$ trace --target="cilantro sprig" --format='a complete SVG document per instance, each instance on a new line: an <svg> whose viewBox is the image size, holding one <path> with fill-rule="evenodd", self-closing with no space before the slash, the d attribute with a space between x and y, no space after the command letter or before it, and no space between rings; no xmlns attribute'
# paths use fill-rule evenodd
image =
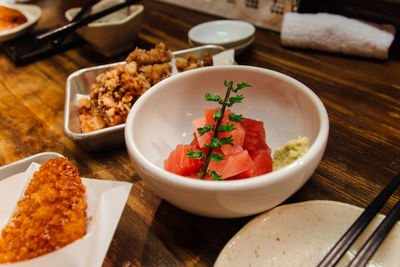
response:
<svg viewBox="0 0 400 267"><path fill-rule="evenodd" d="M223 85L228 88L224 98L215 94L205 93L205 100L208 101L216 102L221 105L221 109L216 109L212 117L216 124L215 126L208 124L201 128L196 129L200 136L212 131L214 132L210 143L205 145L208 149L206 156L202 151L187 150L187 154L188 158L206 159L202 170L200 170L199 175L203 180L208 172L213 180L222 180L222 176L214 171L212 170L208 170L208 167L210 160L215 161L221 161L225 159L224 155L220 154L214 153L214 149L220 149L223 144L233 145L234 140L232 136L221 138L218 137L218 133L225 132L232 132L235 128L234 124L228 122L222 126L222 121L226 107L232 107L234 104L243 102L244 96L240 94L236 94L235 96L230 96L231 92L237 93L240 90L246 87L252 87L249 83L241 82L237 83L234 87L234 82L225 80ZM232 112L228 117L230 121L240 123L242 122L242 115L238 115Z"/></svg>

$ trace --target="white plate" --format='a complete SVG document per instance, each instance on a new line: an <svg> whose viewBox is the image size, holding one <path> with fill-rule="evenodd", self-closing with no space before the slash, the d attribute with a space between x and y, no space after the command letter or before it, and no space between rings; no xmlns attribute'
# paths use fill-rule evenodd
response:
<svg viewBox="0 0 400 267"><path fill-rule="evenodd" d="M14 38L23 34L29 31L37 22L41 16L42 12L41 8L35 5L19 4L12 4L1 2L0 5L18 10L23 13L26 17L27 18L27 22L9 30L1 31L0 32L0 42L1 42Z"/></svg>
<svg viewBox="0 0 400 267"><path fill-rule="evenodd" d="M253 219L238 232L226 245L216 260L215 267L233 266L316 266L322 258L358 217L364 209L351 205L333 201L320 201L316 200L281 206L273 209ZM398 251L400 244L400 224L398 221L395 226L367 266L400 266L400 255ZM378 215L341 261L338 266L345 266L374 229L385 216Z"/></svg>
<svg viewBox="0 0 400 267"><path fill-rule="evenodd" d="M188 33L189 40L191 40L195 43L200 45L209 44L213 44L220 45L224 46L230 44L229 45L233 46L237 43L241 43L249 38L254 35L255 31L255 27L250 23L244 21L236 20L218 20L216 21L212 21L200 24L192 28Z"/></svg>

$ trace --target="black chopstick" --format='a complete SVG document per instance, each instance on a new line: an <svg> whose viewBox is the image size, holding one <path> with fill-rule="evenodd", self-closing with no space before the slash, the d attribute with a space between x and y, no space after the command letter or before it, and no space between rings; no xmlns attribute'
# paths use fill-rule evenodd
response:
<svg viewBox="0 0 400 267"><path fill-rule="evenodd" d="M82 7L78 13L73 17L72 22L75 22L81 19L92 7L98 0L90 0L86 5ZM61 36L56 39L52 40L51 44L55 46L61 46L64 41L68 35L68 33L64 34L66 35Z"/></svg>
<svg viewBox="0 0 400 267"><path fill-rule="evenodd" d="M118 4L106 9L85 17L76 21L71 22L65 25L58 28L42 34L36 36L34 37L38 40L43 40L51 38L56 38L71 31L76 29L89 23L105 16L123 8L131 5L139 1L137 0L130 0L125 2Z"/></svg>
<svg viewBox="0 0 400 267"><path fill-rule="evenodd" d="M399 218L400 216L400 201L398 201L396 205L368 239L366 242L357 253L349 265L351 267L361 266L365 266L369 260L374 254L391 230Z"/></svg>
<svg viewBox="0 0 400 267"><path fill-rule="evenodd" d="M399 185L400 183L400 173L398 173L364 211L353 224L333 247L329 252L322 260L318 265L319 267L328 266L333 266L338 263L340 259L348 249L354 242L375 216L377 214Z"/></svg>

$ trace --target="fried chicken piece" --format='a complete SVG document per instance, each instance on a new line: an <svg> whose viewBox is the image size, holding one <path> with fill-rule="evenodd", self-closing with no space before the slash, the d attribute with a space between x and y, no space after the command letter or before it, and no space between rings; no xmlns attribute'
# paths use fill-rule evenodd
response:
<svg viewBox="0 0 400 267"><path fill-rule="evenodd" d="M129 54L125 61L128 63L135 61L139 66L145 65L149 65L165 63L171 61L172 57L172 55L170 51L166 50L165 44L163 43L158 43L155 48L149 50L141 49L137 47L134 51Z"/></svg>
<svg viewBox="0 0 400 267"><path fill-rule="evenodd" d="M87 204L85 200L85 194L86 188L82 183L77 168L65 158L58 158L50 160L43 164L37 172L35 172L24 193L24 197L18 202L16 211L9 222L1 232L0 245L0 263L4 263L20 261L30 259L56 250L69 244L85 235L87 222L86 213Z"/></svg>
<svg viewBox="0 0 400 267"><path fill-rule="evenodd" d="M176 60L175 64L177 68L178 71L181 72L206 66L212 66L213 64L212 55L207 53L204 55L203 59L203 63L196 57L193 55L189 53L190 54L186 54L185 58L179 57L176 58Z"/></svg>
<svg viewBox="0 0 400 267"><path fill-rule="evenodd" d="M79 101L81 131L85 133L111 126L118 125L124 123L133 104L137 99L142 94L152 86L144 75L138 72L137 62L132 62L125 64L119 65L112 67L107 71L97 76L96 79L97 83L91 85L90 92L90 101L82 100Z"/></svg>
<svg viewBox="0 0 400 267"><path fill-rule="evenodd" d="M89 99L85 98L80 98L79 101L80 113L79 117L81 130L84 133L90 132L96 130L102 129L102 128L106 127L106 124L103 118L98 113L91 109L91 102Z"/></svg>
<svg viewBox="0 0 400 267"><path fill-rule="evenodd" d="M171 61L172 56L170 52L166 50L165 45L161 43L154 48L148 51L137 48L131 53L126 60L126 64L121 64L110 68L104 73L99 74L96 78L96 83L92 84L90 88L90 100L79 100L79 107L80 113L79 117L81 125L81 132L85 133L124 123L133 104L140 96L152 86L162 80L170 76L172 71L172 66L167 62Z"/></svg>
<svg viewBox="0 0 400 267"><path fill-rule="evenodd" d="M144 65L139 68L140 73L142 73L150 83L151 85L152 86L164 79L170 76L172 71L172 66L168 63L162 63L164 64Z"/></svg>
<svg viewBox="0 0 400 267"><path fill-rule="evenodd" d="M209 66L213 66L213 58L211 54L207 53L205 53L203 57L203 65L204 67Z"/></svg>

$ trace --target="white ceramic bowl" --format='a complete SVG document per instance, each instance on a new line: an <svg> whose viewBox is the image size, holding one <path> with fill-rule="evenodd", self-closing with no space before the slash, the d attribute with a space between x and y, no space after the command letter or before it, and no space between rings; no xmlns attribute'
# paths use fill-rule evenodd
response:
<svg viewBox="0 0 400 267"><path fill-rule="evenodd" d="M133 5L122 9L93 22L76 30L78 34L90 44L95 50L108 57L116 55L134 48L135 40L143 21L143 13L144 9L143 5ZM103 0L93 6L91 13L95 13L106 8L123 2L123 0ZM66 11L65 16L71 22L73 18L82 8L73 8Z"/></svg>
<svg viewBox="0 0 400 267"><path fill-rule="evenodd" d="M9 30L1 31L0 34L0 42L2 42L16 37L24 34L31 30L36 24L40 18L42 13L42 12L41 8L35 5L19 4L4 3L0 3L0 5L10 8L18 10L26 16L27 20L27 22Z"/></svg>
<svg viewBox="0 0 400 267"><path fill-rule="evenodd" d="M308 87L292 78L274 71L250 66L220 66L194 70L180 74L162 81L143 94L134 105L126 121L125 134L125 141L129 155L137 172L153 189L161 197L176 206L191 213L210 217L227 218L241 217L256 214L276 206L284 201L304 185L318 165L324 153L328 137L329 125L327 113L321 101ZM264 121L267 137L267 143L273 151L290 140L302 136L307 136L310 140L310 147L306 155L289 165L275 172L248 179L229 181L209 181L187 178L165 171L162 164L177 144L189 144L192 139L192 120L201 117L204 109L216 107L215 103L203 101L206 92L215 93L221 95L225 94L224 80L250 83L254 87L242 89L241 93L245 96L244 102L233 106L232 111L247 117Z"/></svg>
<svg viewBox="0 0 400 267"><path fill-rule="evenodd" d="M244 21L236 20L219 20L215 21L212 21L200 24L192 28L188 33L189 42L196 46L201 45L209 44L213 44L220 45L227 49L242 45L249 42L254 36L255 32L255 27L250 23Z"/></svg>

